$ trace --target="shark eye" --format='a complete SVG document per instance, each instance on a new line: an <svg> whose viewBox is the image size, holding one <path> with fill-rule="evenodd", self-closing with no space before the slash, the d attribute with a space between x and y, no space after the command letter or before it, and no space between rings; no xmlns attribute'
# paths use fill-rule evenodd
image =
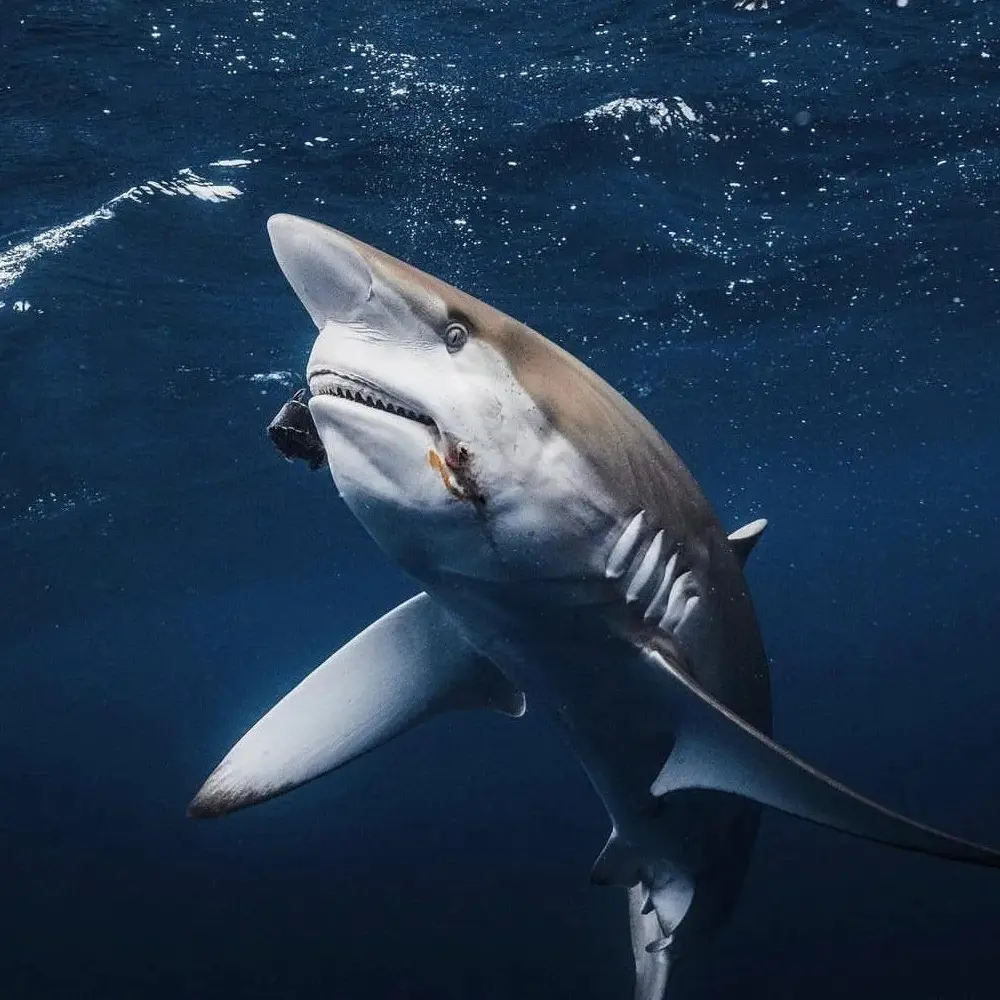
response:
<svg viewBox="0 0 1000 1000"><path fill-rule="evenodd" d="M449 353L455 353L462 349L468 340L469 335L469 331L463 324L456 322L450 322L445 330L443 339Z"/></svg>

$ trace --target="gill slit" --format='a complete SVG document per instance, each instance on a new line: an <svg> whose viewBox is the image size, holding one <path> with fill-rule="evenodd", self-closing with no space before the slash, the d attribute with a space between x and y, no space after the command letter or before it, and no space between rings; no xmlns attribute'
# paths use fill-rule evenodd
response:
<svg viewBox="0 0 1000 1000"><path fill-rule="evenodd" d="M697 608L700 598L692 570L684 567L678 547L666 552L665 532L661 528L652 534L646 529L647 513L641 509L628 520L620 530L605 561L604 572L606 579L616 582L623 590L626 603L642 611L642 620L656 623L659 629L672 636Z"/></svg>

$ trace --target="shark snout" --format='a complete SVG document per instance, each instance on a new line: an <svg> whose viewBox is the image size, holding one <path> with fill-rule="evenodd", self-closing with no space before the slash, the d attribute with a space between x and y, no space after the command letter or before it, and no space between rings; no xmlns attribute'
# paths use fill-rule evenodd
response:
<svg viewBox="0 0 1000 1000"><path fill-rule="evenodd" d="M373 295L373 277L369 267L351 238L329 227L288 214L278 214L269 218L267 226L273 251L281 269L318 329L322 329L328 322L348 323L358 318Z"/></svg>

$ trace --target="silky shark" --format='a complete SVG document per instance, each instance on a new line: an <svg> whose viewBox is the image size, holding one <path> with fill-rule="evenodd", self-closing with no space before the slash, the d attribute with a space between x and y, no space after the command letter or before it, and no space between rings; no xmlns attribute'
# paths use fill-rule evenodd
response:
<svg viewBox="0 0 1000 1000"><path fill-rule="evenodd" d="M908 820L826 776L772 740L768 663L742 567L766 523L759 520L728 536L689 471L653 426L596 373L537 332L469 295L343 233L302 218L276 214L267 224L277 261L319 331L307 364L308 410L341 498L381 548L419 582L422 591L372 624L325 661L252 727L211 774L188 808L193 817L216 816L267 800L341 766L440 712L484 707L518 717L528 704L551 715L568 739L611 818L611 836L593 867L594 882L626 888L639 1000L661 1000L673 963L696 950L725 918L739 895L764 805L873 841L965 862L1000 868L1000 853ZM302 400L296 396L300 454L322 464L304 437Z"/></svg>

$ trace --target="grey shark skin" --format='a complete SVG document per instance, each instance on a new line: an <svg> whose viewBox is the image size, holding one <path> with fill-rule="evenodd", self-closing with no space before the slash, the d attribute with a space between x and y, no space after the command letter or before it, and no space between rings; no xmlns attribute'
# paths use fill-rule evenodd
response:
<svg viewBox="0 0 1000 1000"><path fill-rule="evenodd" d="M627 887L638 1000L661 1000L673 962L696 949L726 917L740 892L763 805L889 845L998 868L1000 854L905 819L835 783L773 742L767 661L742 566L764 526L760 520L728 536L689 472L653 426L611 387L576 359L531 329L449 285L352 238L314 222L279 214L268 222L277 261L319 330L307 367L311 411L339 493L380 547L419 581L424 591L378 620L311 673L244 736L208 779L188 809L193 816L215 816L263 801L338 767L441 711L482 707L518 716L529 706L548 712L563 730L609 813L613 831L591 874L597 883Z"/></svg>

